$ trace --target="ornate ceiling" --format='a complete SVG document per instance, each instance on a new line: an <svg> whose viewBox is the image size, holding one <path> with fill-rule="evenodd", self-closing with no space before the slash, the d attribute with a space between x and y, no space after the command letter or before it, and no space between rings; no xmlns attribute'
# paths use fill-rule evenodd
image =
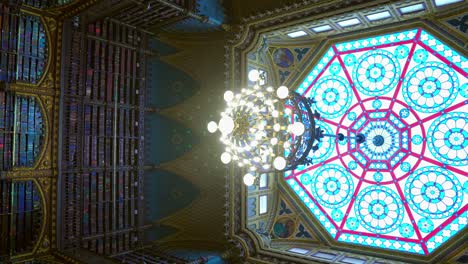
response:
<svg viewBox="0 0 468 264"><path fill-rule="evenodd" d="M468 103L466 91L468 62L464 56L447 46L423 29L416 29L335 44L327 50L296 91L315 100L322 127L330 134L342 133L353 138L339 142L332 138L324 138L318 146L323 150L313 153L312 165L299 167L290 173L286 173L285 178L291 187L334 239L338 241L420 254L428 255L464 228L467 222L466 211L468 207L465 195L467 186L468 116L464 109ZM362 133L366 138L365 142L359 144L354 137Z"/></svg>
<svg viewBox="0 0 468 264"><path fill-rule="evenodd" d="M231 191L232 206L247 207L241 217L231 215L232 233L239 238L247 256L253 259L274 260L279 250L299 262L293 255L316 260L336 261L346 258L362 259L371 256L406 261L390 251L405 252L412 262L438 262L442 258L455 258L463 254L462 238L466 235L466 216L467 204L465 190L466 150L463 142L466 119L466 57L463 46L467 39L463 31L450 26L448 22L457 18L459 13L430 1L408 1L403 3L395 2L358 5L354 10L345 8L321 13L307 5L283 15L264 13L250 18L228 52L231 57L227 75L242 76L240 81L231 80L227 89L242 87L249 69L259 69L267 72L270 86L286 85L307 97L315 98L321 117L319 122L324 130L330 134L341 133L352 136L362 132L368 139L361 145L350 139L342 142L324 138L317 152L312 155L314 165L304 166L277 178L279 189ZM391 10L423 3L424 9L403 16ZM366 15L387 11L392 15L377 22L368 21ZM286 216L286 203L295 204L299 218ZM315 33L309 28L332 23L332 30L322 33ZM336 22L355 18L359 19L361 24L340 27ZM257 210L265 204L260 197L268 195L268 214L260 215ZM440 195L431 200L429 186L447 186L438 190ZM301 229L311 234L307 242L298 233ZM298 37L287 34L301 30L308 34ZM231 188L236 188L238 181L232 178ZM439 93L429 92L430 87L438 89ZM466 5L458 3L461 10L466 9ZM311 224L305 230L303 222ZM242 172L232 171L233 177ZM447 135L454 133L450 142ZM282 199L278 203L278 191Z"/></svg>

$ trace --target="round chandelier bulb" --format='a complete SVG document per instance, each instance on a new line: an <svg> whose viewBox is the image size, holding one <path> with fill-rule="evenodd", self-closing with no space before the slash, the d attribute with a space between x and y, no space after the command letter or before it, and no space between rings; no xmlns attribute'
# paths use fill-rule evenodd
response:
<svg viewBox="0 0 468 264"><path fill-rule="evenodd" d="M252 174L248 173L244 175L243 180L244 184L247 186L251 186L253 185L255 181L255 177Z"/></svg>
<svg viewBox="0 0 468 264"><path fill-rule="evenodd" d="M228 116L223 116L219 122L218 127L221 132L221 133L225 134L229 134L233 131L234 127L234 122L232 118Z"/></svg>
<svg viewBox="0 0 468 264"><path fill-rule="evenodd" d="M273 110L272 112L272 116L276 118L279 116L279 112L277 110Z"/></svg>
<svg viewBox="0 0 468 264"><path fill-rule="evenodd" d="M260 78L260 74L258 70L252 69L254 70L249 71L248 75L248 79L252 82L256 82Z"/></svg>
<svg viewBox="0 0 468 264"><path fill-rule="evenodd" d="M231 91L229 90L225 92L224 95L224 100L227 102L229 102L233 100L234 98L234 93Z"/></svg>
<svg viewBox="0 0 468 264"><path fill-rule="evenodd" d="M290 144L288 141L284 143L283 146L285 149L289 149L291 145Z"/></svg>
<svg viewBox="0 0 468 264"><path fill-rule="evenodd" d="M304 132L305 130L305 126L300 122L296 122L292 125L291 129L292 133L297 136L301 136Z"/></svg>
<svg viewBox="0 0 468 264"><path fill-rule="evenodd" d="M275 169L279 170L283 170L286 166L286 160L282 157L276 157L273 162L273 167L274 165Z"/></svg>
<svg viewBox="0 0 468 264"><path fill-rule="evenodd" d="M207 126L208 131L211 133L215 133L217 131L218 127L219 126L215 123L217 122L211 121L210 121Z"/></svg>
<svg viewBox="0 0 468 264"><path fill-rule="evenodd" d="M287 98L289 94L289 89L285 86L280 86L277 90L276 92L278 97L278 98L283 99Z"/></svg>
<svg viewBox="0 0 468 264"><path fill-rule="evenodd" d="M232 158L231 154L227 153L229 152L225 152L221 154L221 160L223 164L228 164L230 163Z"/></svg>
<svg viewBox="0 0 468 264"><path fill-rule="evenodd" d="M263 136L263 133L259 132L255 134L255 139L257 140L261 140Z"/></svg>
<svg viewBox="0 0 468 264"><path fill-rule="evenodd" d="M273 139L272 137L270 141L271 145L275 146L274 145L278 144L278 139L274 137Z"/></svg>
<svg viewBox="0 0 468 264"><path fill-rule="evenodd" d="M276 132L280 131L281 127L280 124L276 123L278 124L274 124L273 128L275 132L276 130Z"/></svg>

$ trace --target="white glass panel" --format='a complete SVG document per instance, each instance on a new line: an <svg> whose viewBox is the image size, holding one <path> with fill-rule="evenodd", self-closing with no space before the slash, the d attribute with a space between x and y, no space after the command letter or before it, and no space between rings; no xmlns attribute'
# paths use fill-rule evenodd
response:
<svg viewBox="0 0 468 264"><path fill-rule="evenodd" d="M313 256L321 258L330 260L335 258L336 256L336 255L324 252L320 252L320 251L316 253Z"/></svg>
<svg viewBox="0 0 468 264"><path fill-rule="evenodd" d="M259 205L260 203L259 210L259 214L263 214L267 212L267 195L263 195L259 197Z"/></svg>
<svg viewBox="0 0 468 264"><path fill-rule="evenodd" d="M400 8L399 9L401 13L410 13L420 11L425 9L424 5L422 4L414 4L416 5L412 5Z"/></svg>
<svg viewBox="0 0 468 264"><path fill-rule="evenodd" d="M288 249L287 251L299 254L305 254L309 252L309 250L301 248L290 248L292 249Z"/></svg>
<svg viewBox="0 0 468 264"><path fill-rule="evenodd" d="M346 20L338 22L337 23L342 27L347 27L359 24L361 23L359 19L355 18Z"/></svg>
<svg viewBox="0 0 468 264"><path fill-rule="evenodd" d="M369 15L366 16L368 20L373 21L375 21L388 18L392 16L391 15L389 11L383 11L385 12L381 12Z"/></svg>
<svg viewBox="0 0 468 264"><path fill-rule="evenodd" d="M311 30L317 33L322 32L328 31L333 29L332 28L330 25L322 25L324 26L320 26L311 28Z"/></svg>
<svg viewBox="0 0 468 264"><path fill-rule="evenodd" d="M307 35L307 33L303 31L295 31L297 32L292 32L287 34L289 37L294 38L295 38Z"/></svg>
<svg viewBox="0 0 468 264"><path fill-rule="evenodd" d="M364 260L350 257L346 257L342 259L341 262L352 264L363 264L367 261Z"/></svg>
<svg viewBox="0 0 468 264"><path fill-rule="evenodd" d="M267 187L268 183L268 175L266 174L262 174L260 177L259 184L259 188L263 188Z"/></svg>
<svg viewBox="0 0 468 264"><path fill-rule="evenodd" d="M435 5L438 6L442 6L455 3L461 2L464 0L435 0Z"/></svg>

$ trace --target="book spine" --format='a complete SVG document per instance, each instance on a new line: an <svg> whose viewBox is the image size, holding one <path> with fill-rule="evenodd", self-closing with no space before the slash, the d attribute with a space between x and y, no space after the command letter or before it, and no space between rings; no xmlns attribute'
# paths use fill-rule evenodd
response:
<svg viewBox="0 0 468 264"><path fill-rule="evenodd" d="M43 57L39 58L38 49L39 37L40 39L39 32L39 23L38 19L34 19L32 22L32 29L31 44L31 48L30 52L31 54L30 67L30 71L31 75L30 77L31 83L37 83L37 82L40 77L38 73L38 69L37 64L38 64L38 60L46 60Z"/></svg>

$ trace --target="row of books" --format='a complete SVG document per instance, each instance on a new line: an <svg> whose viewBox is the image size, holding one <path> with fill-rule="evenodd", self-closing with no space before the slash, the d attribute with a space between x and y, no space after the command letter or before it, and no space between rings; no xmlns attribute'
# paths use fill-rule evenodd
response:
<svg viewBox="0 0 468 264"><path fill-rule="evenodd" d="M82 243L82 247L97 253L100 254L110 255L119 253L120 252L124 252L129 250L135 247L135 246L138 241L138 233L134 231L129 232L121 233L104 237L96 238L98 239L84 240Z"/></svg>
<svg viewBox="0 0 468 264"><path fill-rule="evenodd" d="M147 28L155 25L164 21L175 21L178 16L181 20L185 17L184 13L179 11L176 9L166 5L162 4L157 1L152 0L147 2L148 6L144 7L141 5L131 5L120 12L115 18L125 23L133 25L140 28ZM179 6L179 7L191 9L196 1L192 0L172 0L171 3ZM149 5L150 9L147 8Z"/></svg>
<svg viewBox="0 0 468 264"><path fill-rule="evenodd" d="M18 96L9 92L0 91L0 170L9 170L16 166L23 167L32 166L40 151L44 133L42 114L39 105L34 97Z"/></svg>
<svg viewBox="0 0 468 264"><path fill-rule="evenodd" d="M118 109L116 114L114 109L107 107L103 107L84 105L83 136L83 167L102 167L114 165L114 152L117 156L115 162L119 166L133 166L137 165L138 145L139 140L138 136L138 126L134 125L138 122L134 119L137 117L135 111Z"/></svg>
<svg viewBox="0 0 468 264"><path fill-rule="evenodd" d="M34 16L20 16L19 19L17 57L17 70L16 79L22 81L36 83L44 73L45 62L47 55L46 35L45 30L41 23L39 18Z"/></svg>
<svg viewBox="0 0 468 264"><path fill-rule="evenodd" d="M129 27L125 25L109 19L99 20L95 22L88 25L88 35L98 37L103 40L108 40L123 46L127 46L134 49L138 48L142 42L143 38L143 33L135 28Z"/></svg>
<svg viewBox="0 0 468 264"><path fill-rule="evenodd" d="M49 8L51 7L64 5L72 2L75 0L5 0L3 1L8 2L11 4L21 5L25 5L37 8Z"/></svg>
<svg viewBox="0 0 468 264"><path fill-rule="evenodd" d="M79 240L81 232L82 213L81 204L81 197L82 173L64 173L60 176L63 178L63 183L62 187L63 193L63 197L62 202L65 201L62 207L63 208L62 215L64 216L62 222L64 226L62 230L62 234L66 239L66 247L70 248L71 247L79 246L80 242Z"/></svg>
<svg viewBox="0 0 468 264"><path fill-rule="evenodd" d="M47 46L45 30L41 22L39 17L23 14L18 9L4 4L0 4L0 30L1 28L0 41L1 45L0 50L0 81L10 82L21 81L35 84L44 73L45 66L47 58Z"/></svg>
<svg viewBox="0 0 468 264"><path fill-rule="evenodd" d="M107 233L117 230L127 229L135 226L138 215L138 185L134 185L138 180L138 171L115 171L110 170L101 172L92 172L82 175L83 204L83 220L82 224L83 236L93 235ZM112 219L115 215L116 219Z"/></svg>
<svg viewBox="0 0 468 264"><path fill-rule="evenodd" d="M67 85L63 87L64 101L64 118L63 135L64 145L62 154L64 202L67 206L64 215L64 241L65 247L81 246L102 254L113 254L130 249L137 239L136 227L140 224L139 191L140 169L139 158L141 145L140 130L142 119L140 106L142 92L145 88L143 67L139 66L143 57L140 50L142 34L134 29L105 20L90 24L85 32L79 31L84 27L78 26L73 27L69 44L70 50L66 52L65 58L68 62L65 68ZM79 19L74 22L82 23Z"/></svg>
<svg viewBox="0 0 468 264"><path fill-rule="evenodd" d="M17 4L27 5L30 6L38 8L45 8L50 7L53 1L51 0L16 0ZM12 1L10 0L10 2L14 2Z"/></svg>
<svg viewBox="0 0 468 264"><path fill-rule="evenodd" d="M139 54L135 50L110 44L94 39L88 39L87 44L88 54L86 69L86 86L85 95L87 99L94 100L99 100L108 103L118 102L119 104L134 105L139 96L139 88L143 82L142 78L139 74L140 69L139 64Z"/></svg>
<svg viewBox="0 0 468 264"><path fill-rule="evenodd" d="M40 232L43 217L42 208L39 192L32 181L17 181L13 182L8 180L0 180L0 258L12 254L20 254L30 251L34 245Z"/></svg>
<svg viewBox="0 0 468 264"><path fill-rule="evenodd" d="M61 220L64 225L62 235L63 247L66 249L73 249L81 246L81 240L83 216L83 203L82 194L83 178L89 178L89 175L79 171L82 167L82 159L83 117L83 98L84 94L83 89L84 84L83 79L84 74L83 70L84 62L81 60L87 51L83 49L84 45L85 35L79 31L80 27L78 26L70 32L71 36L69 44L70 49L66 51L65 59L67 60L62 69L67 75L67 84L62 89L64 95L63 112L64 118L63 131L61 131L63 137L62 160L63 172L60 176L63 182L62 189L63 197L62 201L64 209Z"/></svg>

